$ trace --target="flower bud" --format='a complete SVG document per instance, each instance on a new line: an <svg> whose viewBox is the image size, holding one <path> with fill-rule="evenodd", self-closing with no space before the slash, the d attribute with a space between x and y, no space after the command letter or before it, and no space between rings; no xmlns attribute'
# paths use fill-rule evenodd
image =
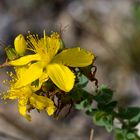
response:
<svg viewBox="0 0 140 140"><path fill-rule="evenodd" d="M14 43L15 49L17 53L21 56L24 55L24 54L26 50L26 41L23 35L21 34L20 34L15 38Z"/></svg>

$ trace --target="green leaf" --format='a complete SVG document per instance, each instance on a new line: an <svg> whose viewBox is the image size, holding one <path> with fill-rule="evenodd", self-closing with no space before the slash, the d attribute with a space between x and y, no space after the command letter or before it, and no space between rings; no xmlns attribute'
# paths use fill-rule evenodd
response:
<svg viewBox="0 0 140 140"><path fill-rule="evenodd" d="M79 87L75 87L69 94L69 95L74 103L75 108L79 110L83 110L83 109L87 111L90 111L90 113L93 108L92 107L93 97L94 96L90 94L90 93Z"/></svg>
<svg viewBox="0 0 140 140"><path fill-rule="evenodd" d="M111 101L110 103L106 104L101 104L103 103L98 104L98 108L101 110L108 112L112 112L117 105L117 101Z"/></svg>
<svg viewBox="0 0 140 140"><path fill-rule="evenodd" d="M82 101L83 100L87 99L91 101L93 100L93 95L90 94L90 93L83 89L79 87L74 87L69 93L69 94L71 97L73 101L77 103L78 101L78 103Z"/></svg>
<svg viewBox="0 0 140 140"><path fill-rule="evenodd" d="M140 114L140 108L136 107L130 107L126 108L125 109L123 108L119 108L119 113L118 114L120 118L125 119L131 119L135 117L139 114Z"/></svg>
<svg viewBox="0 0 140 140"><path fill-rule="evenodd" d="M78 86L82 88L86 87L88 83L88 80L86 76L82 74L81 74L79 75L78 76Z"/></svg>
<svg viewBox="0 0 140 140"><path fill-rule="evenodd" d="M127 132L126 130L122 129L116 129L115 132L115 139L118 140L127 140L125 136Z"/></svg>
<svg viewBox="0 0 140 140"><path fill-rule="evenodd" d="M111 114L107 114L107 113L102 111L98 111L94 114L93 118L93 122L94 121L96 125L100 126L104 126L108 132L111 132L113 128L113 117Z"/></svg>
<svg viewBox="0 0 140 140"><path fill-rule="evenodd" d="M118 128L115 130L115 139L118 140L139 140L139 139L136 135L134 131L130 131L126 129L122 129Z"/></svg>
<svg viewBox="0 0 140 140"><path fill-rule="evenodd" d="M86 110L86 114L92 117L94 116L94 114L98 111L96 110L98 109L90 108Z"/></svg>
<svg viewBox="0 0 140 140"><path fill-rule="evenodd" d="M5 48L5 51L9 60L13 60L17 58L18 56L14 48L12 48L8 46L8 47Z"/></svg>
<svg viewBox="0 0 140 140"><path fill-rule="evenodd" d="M137 115L131 119L130 118L129 125L132 127L136 127L134 126L138 125L139 122L140 124L140 113Z"/></svg>
<svg viewBox="0 0 140 140"><path fill-rule="evenodd" d="M134 133L130 132L129 133L128 132L126 136L127 138L127 139L131 140L135 140L136 137Z"/></svg>
<svg viewBox="0 0 140 140"><path fill-rule="evenodd" d="M113 93L113 91L106 86L101 86L97 91L95 96L94 97L95 100L99 103L105 104L109 103L112 99Z"/></svg>
<svg viewBox="0 0 140 140"><path fill-rule="evenodd" d="M79 110L83 110L83 109L91 107L91 102L87 99L86 99L82 101L78 104L75 104L75 108Z"/></svg>

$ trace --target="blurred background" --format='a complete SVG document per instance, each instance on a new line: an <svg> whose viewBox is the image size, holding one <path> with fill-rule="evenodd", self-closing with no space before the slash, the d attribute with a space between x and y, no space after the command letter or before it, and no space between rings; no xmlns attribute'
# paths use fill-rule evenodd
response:
<svg viewBox="0 0 140 140"><path fill-rule="evenodd" d="M119 100L120 105L127 106L140 106L140 92L139 94L140 86L140 0L0 0L0 38L5 44L13 46L13 41L16 35L21 33L26 35L29 30L33 33L38 33L42 35L44 28L49 33L52 31L63 31L63 37L66 47L74 47L79 46L93 52L97 57L95 64L98 68L97 74L96 76L99 81L99 84L105 84L112 88L115 92L115 99ZM17 108L17 103L8 102L6 105L2 100L0 106L0 140L89 140L90 132L91 128L93 128L95 132L94 136L94 140L114 140L113 135L108 134L104 129L94 126L91 119L81 112L75 111L73 110L69 116L60 120L56 120L48 117L46 113L43 112L39 113L35 111L32 111L32 122L26 121L23 117L19 115ZM5 72L8 68L0 69L0 82L1 80L0 88L1 92L5 91L8 87L2 84L2 81L8 77ZM1 45L0 50L0 58L2 64L5 59L5 54L4 49ZM88 88L91 92L94 90L92 83L89 83Z"/></svg>

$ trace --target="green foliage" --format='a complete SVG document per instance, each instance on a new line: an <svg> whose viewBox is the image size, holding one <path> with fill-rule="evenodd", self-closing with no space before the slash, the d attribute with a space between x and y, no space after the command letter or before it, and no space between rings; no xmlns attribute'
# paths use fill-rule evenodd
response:
<svg viewBox="0 0 140 140"><path fill-rule="evenodd" d="M112 115L107 113L108 112L100 111L96 111L94 115L93 116L93 121L94 121L96 125L105 127L108 132L111 132L113 128L113 116Z"/></svg>
<svg viewBox="0 0 140 140"><path fill-rule="evenodd" d="M90 108L91 104L91 102L87 99L86 99L82 101L78 104L75 104L75 108L79 110L88 109Z"/></svg>
<svg viewBox="0 0 140 140"><path fill-rule="evenodd" d="M97 89L92 94L86 91L79 86L75 87L73 91L71 92L71 96L75 104L74 105L76 109L80 110L84 110L86 114L90 116L93 120L94 124L104 127L107 131L108 132L115 132L115 139L118 140L140 140L140 138L137 134L137 130L136 127L140 122L140 108L138 107L131 107L123 108L118 106L118 102L113 100L113 91L109 88L108 87L103 85L104 86L101 86ZM118 128L114 122L116 122L113 120L118 120L120 124Z"/></svg>
<svg viewBox="0 0 140 140"><path fill-rule="evenodd" d="M80 102L86 99L90 100L91 102L93 99L93 95L88 92L80 87L78 86L77 86L72 90L70 91L69 96L71 96L72 100L76 103L78 102L80 105Z"/></svg>
<svg viewBox="0 0 140 140"><path fill-rule="evenodd" d="M78 86L82 88L86 87L88 83L88 79L85 75L81 74L79 74L78 77Z"/></svg>
<svg viewBox="0 0 140 140"><path fill-rule="evenodd" d="M120 118L125 119L132 119L136 116L140 114L140 108L136 107L129 107L127 108L119 108L119 113L118 114Z"/></svg>
<svg viewBox="0 0 140 140"><path fill-rule="evenodd" d="M18 56L14 48L12 48L8 46L8 47L5 48L5 51L9 60L13 60L17 58Z"/></svg>
<svg viewBox="0 0 140 140"><path fill-rule="evenodd" d="M112 101L113 93L113 91L105 86L104 85L100 87L99 86L98 90L96 90L94 97L94 99L97 103L97 111L96 111L94 115L93 113L93 119L96 125L102 126L105 127L108 132L111 132L113 129L113 117L114 119L113 113L113 109L116 107L117 103L116 101Z"/></svg>
<svg viewBox="0 0 140 140"><path fill-rule="evenodd" d="M139 138L135 132L136 131L129 131L126 129L118 129L120 128L116 129L115 134L115 136L116 140L139 140Z"/></svg>
<svg viewBox="0 0 140 140"><path fill-rule="evenodd" d="M135 116L131 119L129 121L129 125L133 127L137 126L140 122L140 112L139 114Z"/></svg>
<svg viewBox="0 0 140 140"><path fill-rule="evenodd" d="M94 100L101 104L105 104L109 103L112 99L113 93L113 91L108 88L107 87L103 85L104 86L102 86L96 91L96 95L94 96Z"/></svg>

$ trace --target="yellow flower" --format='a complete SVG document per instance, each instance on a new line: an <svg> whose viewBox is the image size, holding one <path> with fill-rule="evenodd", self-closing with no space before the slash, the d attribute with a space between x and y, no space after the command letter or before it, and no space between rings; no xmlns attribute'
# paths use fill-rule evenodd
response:
<svg viewBox="0 0 140 140"><path fill-rule="evenodd" d="M43 76L44 78L48 79L48 77L50 78L57 87L66 92L68 92L73 88L75 79L75 75L74 74L67 66L72 67L84 67L89 65L93 62L94 56L92 53L88 52L83 49L78 48L80 47L66 49L58 53L58 51L60 48L60 38L58 34L57 33L53 33L50 37L45 35L45 32L44 34L44 38L39 39L38 36L33 35L29 35L28 38L28 49L29 49L35 53L36 54L27 55L13 61L10 61L9 64L15 66L22 66L32 62L32 63L28 69L23 73L18 81L17 80L16 86L19 88L27 85L38 79Z"/></svg>
<svg viewBox="0 0 140 140"><path fill-rule="evenodd" d="M17 68L16 71L17 76L12 75L12 77L13 83L12 81L10 89L7 91L7 95L6 93L3 98L5 99L9 99L13 100L18 99L18 107L20 114L26 118L26 119L30 121L31 119L30 115L28 113L27 115L27 110L28 104L29 104L35 108L39 110L46 110L48 114L49 115L53 115L54 111L55 113L55 108L54 104L52 100L46 97L37 95L33 92L37 91L37 88L32 87L34 86L28 85L27 85L23 87L17 89L15 83L21 75L26 69L25 67L19 67L21 68Z"/></svg>
<svg viewBox="0 0 140 140"><path fill-rule="evenodd" d="M15 38L14 43L15 49L18 54L22 56L22 54L23 56L26 50L26 41L23 35L21 34L19 35Z"/></svg>

